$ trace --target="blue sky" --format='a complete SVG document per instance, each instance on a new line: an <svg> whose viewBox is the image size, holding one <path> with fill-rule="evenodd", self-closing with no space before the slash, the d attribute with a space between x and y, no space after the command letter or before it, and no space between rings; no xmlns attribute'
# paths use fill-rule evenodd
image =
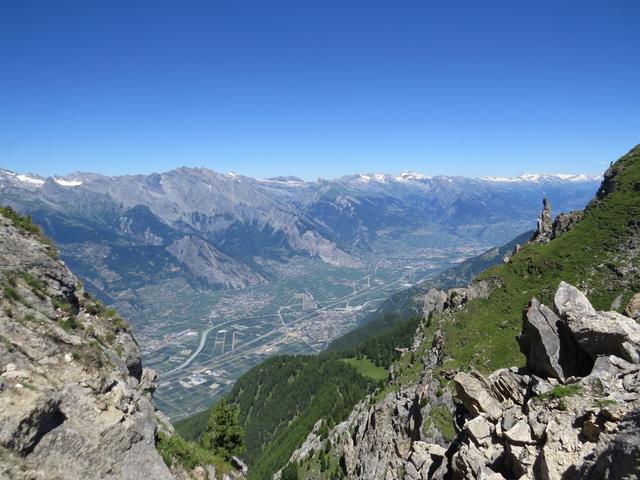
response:
<svg viewBox="0 0 640 480"><path fill-rule="evenodd" d="M511 175L526 171L596 173L640 141L640 39L638 29L639 1L337 1L220 1L80 2L23 0L0 2L0 167L49 175L79 170L113 174L160 172L179 166L200 166L254 176L295 175L308 179L327 178L355 172L415 170L426 174Z"/></svg>

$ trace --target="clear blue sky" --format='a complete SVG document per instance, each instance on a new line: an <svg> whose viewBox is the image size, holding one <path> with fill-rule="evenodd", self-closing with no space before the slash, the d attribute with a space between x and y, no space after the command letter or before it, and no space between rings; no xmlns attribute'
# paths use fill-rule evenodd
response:
<svg viewBox="0 0 640 480"><path fill-rule="evenodd" d="M259 177L291 174L311 179L357 172L413 170L428 174L509 175L524 171L597 173L640 140L640 1L566 1L374 1L242 1L50 1L18 0L0 2L0 167L49 175L79 170L115 174L163 171L179 166L201 166Z"/></svg>

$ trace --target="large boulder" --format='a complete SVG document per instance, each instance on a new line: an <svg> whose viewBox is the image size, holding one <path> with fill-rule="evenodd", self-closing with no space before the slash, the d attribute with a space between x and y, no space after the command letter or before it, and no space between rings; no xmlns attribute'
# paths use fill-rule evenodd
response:
<svg viewBox="0 0 640 480"><path fill-rule="evenodd" d="M625 308L624 314L629 317L637 321L640 321L640 293L635 293L632 297Z"/></svg>
<svg viewBox="0 0 640 480"><path fill-rule="evenodd" d="M633 320L616 312L597 312L581 291L565 282L561 282L555 295L555 306L578 345L591 356L593 360L602 355L614 355L636 364L640 363L640 325Z"/></svg>
<svg viewBox="0 0 640 480"><path fill-rule="evenodd" d="M522 332L518 338L520 349L527 359L527 370L543 377L552 377L564 382L566 378L576 375L585 376L591 369L593 361L577 344L570 331L560 317L549 308L533 298L524 315Z"/></svg>
<svg viewBox="0 0 640 480"><path fill-rule="evenodd" d="M561 341L558 330L560 323L560 318L550 309L533 297L523 319L522 333L518 337L520 349L527 359L526 367L530 372L546 377L553 377L564 382L566 377L565 372L560 360Z"/></svg>
<svg viewBox="0 0 640 480"><path fill-rule="evenodd" d="M475 416L484 413L493 421L498 420L502 415L502 410L499 402L491 395L486 378L483 382L478 373L473 376L464 372L460 372L453 379L458 397L465 407L468 412Z"/></svg>

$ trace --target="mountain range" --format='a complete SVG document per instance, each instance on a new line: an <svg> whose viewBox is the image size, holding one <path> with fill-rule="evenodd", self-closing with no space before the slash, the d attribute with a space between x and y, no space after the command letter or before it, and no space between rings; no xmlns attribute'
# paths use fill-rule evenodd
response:
<svg viewBox="0 0 640 480"><path fill-rule="evenodd" d="M21 212L29 214L60 247L62 257L100 297L111 303L116 292L134 289L144 284L178 276L192 285L209 288L239 288L262 283L281 277L282 266L293 256L316 258L329 265L350 268L361 267L369 254L375 255L382 243L429 229L438 233L446 244L463 244L471 238L488 246L503 243L531 226L542 196L548 196L562 210L581 209L597 187L599 178L583 175L523 175L512 178L493 177L472 179L463 177L429 176L407 172L396 176L385 174L358 174L331 180L303 181L294 177L255 179L230 173L222 174L201 168L181 168L164 173L113 177L89 173L75 173L61 177L45 177L0 170L0 200Z"/></svg>
<svg viewBox="0 0 640 480"><path fill-rule="evenodd" d="M247 454L250 479L409 479L413 480L538 478L543 479L633 479L640 475L640 301L639 236L640 145L612 165L597 192L584 211L558 215L554 221L545 202L535 236L529 232L397 294L381 304L376 320L343 336L319 356L274 356L239 378L229 398L240 410L240 420L248 433ZM197 440L205 412L177 423L178 432ZM352 369L340 370L346 363L370 383L352 377Z"/></svg>

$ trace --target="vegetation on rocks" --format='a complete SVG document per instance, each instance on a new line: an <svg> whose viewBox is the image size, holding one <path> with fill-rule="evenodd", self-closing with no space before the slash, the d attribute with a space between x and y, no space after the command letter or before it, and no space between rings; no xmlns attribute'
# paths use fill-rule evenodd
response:
<svg viewBox="0 0 640 480"><path fill-rule="evenodd" d="M331 428L346 417L356 403L381 386L387 375L387 368L402 355L395 348L409 346L419 319L415 318L392 328L382 335L365 339L357 348L337 353L325 353L315 356L285 356L273 357L243 375L237 382L228 400L239 408L239 420L246 433L246 450L244 457L249 465L249 477L257 479L268 478L284 464L291 454L301 443L317 421L324 418ZM185 438L196 440L207 437L203 428L211 414L211 409L176 423L176 428Z"/></svg>
<svg viewBox="0 0 640 480"><path fill-rule="evenodd" d="M16 228L26 234L34 235L42 243L46 246L50 255L54 258L58 259L58 252L52 240L46 236L44 234L39 226L33 223L31 215L21 215L12 208L8 206L0 206L0 214L11 221Z"/></svg>
<svg viewBox="0 0 640 480"><path fill-rule="evenodd" d="M179 465L187 470L191 470L200 465L211 465L215 466L217 472L223 474L231 470L229 464L220 457L215 455L210 451L196 443L187 441L177 434L168 435L159 431L156 446L164 461L170 468Z"/></svg>
<svg viewBox="0 0 640 480"><path fill-rule="evenodd" d="M206 431L202 437L201 442L204 448L221 456L227 460L230 460L232 456L236 456L242 454L244 450L244 433L239 423L238 418L239 412L237 407L228 403L224 398L214 406L211 411Z"/></svg>
<svg viewBox="0 0 640 480"><path fill-rule="evenodd" d="M474 418L476 405L469 405L465 418L455 418L446 398L451 399L453 374L464 371L481 392L490 384L488 395L475 397L479 403L486 402L490 417L496 414L495 391L504 403L531 394L527 387L535 390L529 404L535 411L545 409L559 418L547 440L549 453L555 450L554 442L565 437L572 440L587 435L594 443L600 434L600 418L588 420L580 433L570 419L594 408L604 409L604 413L589 414L607 417L609 409L629 409L619 399L638 402L637 366L630 366L621 359L602 369L626 380L622 390L598 373L577 383L561 385L543 381L539 386L525 385L532 377L522 376L519 369L499 370L515 365L522 368L525 362L515 338L521 331L524 311L533 297L546 304L551 304L561 281L572 284L585 293L596 309L635 312L630 306L635 293L640 291L640 266L637 261L640 250L640 145L611 166L596 197L582 214L573 214L575 221L543 244L526 244L499 266L488 269L477 277L478 282L487 281L493 286L487 296L461 302L459 291L450 291L444 312L431 314L416 331L416 338L423 338L419 346L392 362L393 376L384 388L368 402L361 402L354 410L355 416L322 436L331 440L324 445L313 432L291 458L302 472L313 472L313 478L330 479L332 474L322 473L319 458L308 449L326 445L332 462L347 466L347 478L361 478L365 471L378 478L374 472L394 472L393 478L431 478L429 470L440 453L426 457L420 452L426 449L447 447L463 426L464 420ZM519 412L513 421L507 419L504 425L510 427L507 441L543 445L544 436L531 439L526 421L531 421L534 434L542 427L530 418L522 420ZM447 458L443 467L457 469L458 478L476 478L482 466L473 463L472 442L459 452L459 461ZM432 378L428 377L433 363L427 363L439 334L443 347ZM488 425L479 417L464 435L484 435ZM516 470L502 472L509 478L520 476L526 467L514 458ZM576 456L563 461L577 463L580 471L590 468ZM589 446L576 441L575 451L584 454ZM375 411L376 431L365 428ZM605 448L611 432L605 428L602 434ZM611 458L606 449L598 453L607 462ZM421 426L418 436L410 427L414 422ZM421 398L419 413L415 411L415 397ZM557 461L546 453L549 464ZM488 379L481 374L496 371ZM561 469L561 460L553 467ZM603 389L602 381L611 383ZM498 462L492 467L502 469Z"/></svg>

